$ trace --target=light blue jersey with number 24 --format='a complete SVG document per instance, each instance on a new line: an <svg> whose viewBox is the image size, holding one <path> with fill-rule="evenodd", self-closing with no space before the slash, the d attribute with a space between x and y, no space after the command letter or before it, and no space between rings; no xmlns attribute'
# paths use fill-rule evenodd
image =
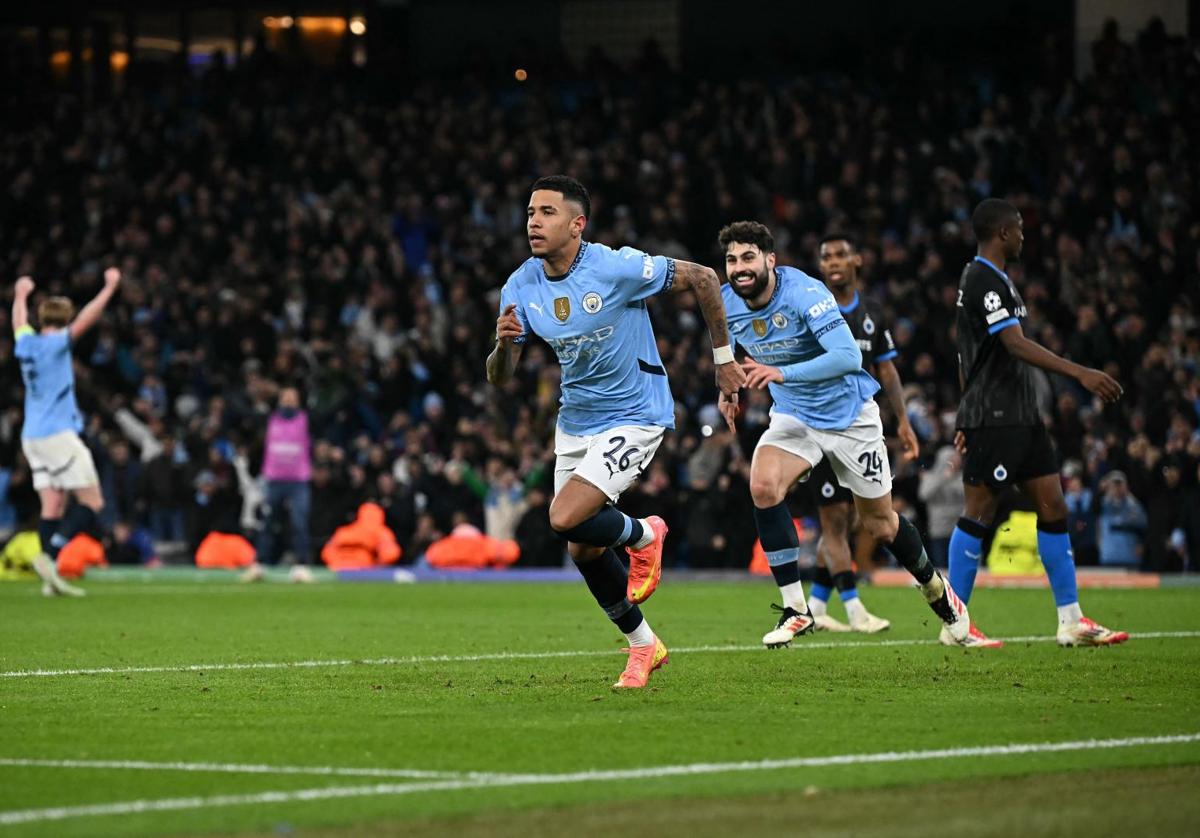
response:
<svg viewBox="0 0 1200 838"><path fill-rule="evenodd" d="M818 339L834 330L843 329L848 343L855 342L833 296L823 283L795 268L776 267L776 289L769 303L762 309L750 309L728 284L721 287L731 336L757 363L780 368L813 359L826 352ZM849 427L859 415L865 402L879 390L879 384L860 367L852 372L822 381L772 383L767 386L774 402L774 411L789 415L816 429L839 430Z"/></svg>

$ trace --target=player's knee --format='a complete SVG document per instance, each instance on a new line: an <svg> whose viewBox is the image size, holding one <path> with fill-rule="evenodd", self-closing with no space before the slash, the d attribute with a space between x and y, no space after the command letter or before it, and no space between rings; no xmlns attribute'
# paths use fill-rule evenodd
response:
<svg viewBox="0 0 1200 838"><path fill-rule="evenodd" d="M557 533L561 534L573 528L582 522L577 513L561 505L552 504L549 511L549 519L551 528Z"/></svg>
<svg viewBox="0 0 1200 838"><path fill-rule="evenodd" d="M785 492L779 485L777 481L751 477L750 488L753 502L758 508L763 509L778 505L784 500Z"/></svg>

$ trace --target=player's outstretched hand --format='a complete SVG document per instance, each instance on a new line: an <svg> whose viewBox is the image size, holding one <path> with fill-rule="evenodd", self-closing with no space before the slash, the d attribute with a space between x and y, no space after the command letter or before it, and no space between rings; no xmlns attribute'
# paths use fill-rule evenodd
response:
<svg viewBox="0 0 1200 838"><path fill-rule="evenodd" d="M748 384L745 371L734 361L716 366L716 383L722 394L726 396L736 396L740 389Z"/></svg>
<svg viewBox="0 0 1200 838"><path fill-rule="evenodd" d="M738 410L738 395L736 392L730 396L726 396L723 392L719 395L718 404L719 411L724 418L730 431L736 433L736 429L735 422Z"/></svg>
<svg viewBox="0 0 1200 838"><path fill-rule="evenodd" d="M15 285L15 293L20 296L27 296L33 292L35 284L32 278L28 276L22 276L17 281Z"/></svg>
<svg viewBox="0 0 1200 838"><path fill-rule="evenodd" d="M1079 376L1080 383L1090 392L1099 396L1107 403L1116 402L1123 394L1123 389L1119 383L1104 372L1093 369L1089 369Z"/></svg>
<svg viewBox="0 0 1200 838"><path fill-rule="evenodd" d="M778 368L759 364L751 358L746 358L741 365L745 375L745 387L753 389L764 389L770 382L783 383L784 379L782 371Z"/></svg>
<svg viewBox="0 0 1200 838"><path fill-rule="evenodd" d="M903 447L902 461L912 461L917 459L920 454L920 447L918 439L910 423L906 421L898 427L898 437Z"/></svg>
<svg viewBox="0 0 1200 838"><path fill-rule="evenodd" d="M516 308L516 304L509 304L504 310L497 320L497 339L501 341L510 341L514 338L521 336L523 332L519 319L515 313Z"/></svg>
<svg viewBox="0 0 1200 838"><path fill-rule="evenodd" d="M119 269L115 267L110 267L104 270L104 281L106 287L115 289L119 284L121 277L121 273Z"/></svg>
<svg viewBox="0 0 1200 838"><path fill-rule="evenodd" d="M960 430L955 432L954 441L954 446L959 455L965 455L967 450L966 443L966 439L964 433Z"/></svg>

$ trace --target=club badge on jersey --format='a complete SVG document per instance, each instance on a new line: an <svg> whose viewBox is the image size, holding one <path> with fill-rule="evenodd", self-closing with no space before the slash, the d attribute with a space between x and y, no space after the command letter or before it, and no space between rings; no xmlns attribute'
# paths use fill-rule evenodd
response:
<svg viewBox="0 0 1200 838"><path fill-rule="evenodd" d="M564 277L547 277L542 259L530 258L511 275L501 291L500 310L513 303L524 334L513 342L524 343L531 333L543 339L554 352L562 368L559 426L571 435L586 436L625 424L674 428L674 403L644 300L670 289L674 282L675 262L665 257L651 256L630 247L614 250L600 244L583 242L578 256Z"/></svg>

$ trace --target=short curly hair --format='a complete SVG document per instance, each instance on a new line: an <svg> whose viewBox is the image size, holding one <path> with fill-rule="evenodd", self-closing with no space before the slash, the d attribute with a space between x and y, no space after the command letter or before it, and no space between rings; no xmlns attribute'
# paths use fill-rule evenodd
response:
<svg viewBox="0 0 1200 838"><path fill-rule="evenodd" d="M721 229L718 236L718 241L722 250L727 250L730 244L735 242L755 245L764 254L774 252L774 241L773 236L768 227L761 223L754 221L739 221L730 224Z"/></svg>

